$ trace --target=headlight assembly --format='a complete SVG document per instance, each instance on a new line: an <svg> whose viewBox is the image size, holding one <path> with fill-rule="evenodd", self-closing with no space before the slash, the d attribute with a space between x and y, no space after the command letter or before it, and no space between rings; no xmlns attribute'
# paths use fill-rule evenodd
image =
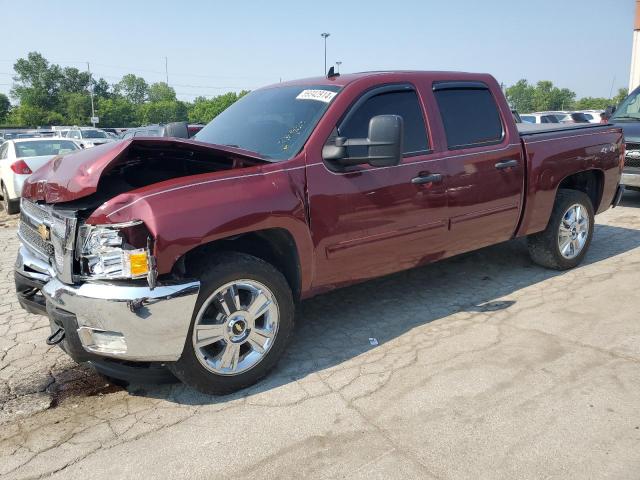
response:
<svg viewBox="0 0 640 480"><path fill-rule="evenodd" d="M91 225L80 226L78 246L78 257L83 277L94 279L133 279L147 277L153 263L148 245L145 249L132 244L130 236L139 241L142 236L136 229L146 229L140 220L120 224L95 226Z"/></svg>

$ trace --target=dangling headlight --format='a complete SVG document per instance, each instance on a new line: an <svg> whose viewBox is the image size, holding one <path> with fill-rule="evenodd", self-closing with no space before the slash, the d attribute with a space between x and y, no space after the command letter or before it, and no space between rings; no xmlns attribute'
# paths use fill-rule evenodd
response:
<svg viewBox="0 0 640 480"><path fill-rule="evenodd" d="M145 243L143 239L148 238L143 222L138 221L119 224L95 226L91 225L80 226L78 240L78 259L81 270L81 276L96 279L132 279L146 277L149 273L150 267L153 263L148 245L142 249L140 245ZM133 245L137 243L139 248Z"/></svg>

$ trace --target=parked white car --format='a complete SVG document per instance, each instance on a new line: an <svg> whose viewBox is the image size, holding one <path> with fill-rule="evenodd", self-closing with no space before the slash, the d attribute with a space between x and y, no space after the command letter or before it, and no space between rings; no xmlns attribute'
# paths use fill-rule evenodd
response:
<svg viewBox="0 0 640 480"><path fill-rule="evenodd" d="M61 155L81 150L78 144L70 139L55 138L35 138L8 140L0 146L0 187L4 209L10 214L19 213L19 201L25 180L35 171L57 155Z"/></svg>
<svg viewBox="0 0 640 480"><path fill-rule="evenodd" d="M545 123L560 123L556 115L557 112L535 112L533 113L521 114L520 117L523 122L526 123L540 124Z"/></svg>
<svg viewBox="0 0 640 480"><path fill-rule="evenodd" d="M96 128L78 127L80 128L73 128L68 131L65 137L66 138L75 140L82 148L88 148L106 143L110 143L116 140L110 138L107 132Z"/></svg>

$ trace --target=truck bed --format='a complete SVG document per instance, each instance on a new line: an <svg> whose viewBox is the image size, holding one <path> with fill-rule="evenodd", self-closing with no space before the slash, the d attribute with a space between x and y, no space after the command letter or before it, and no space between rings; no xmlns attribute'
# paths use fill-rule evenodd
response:
<svg viewBox="0 0 640 480"><path fill-rule="evenodd" d="M525 136L555 132L560 132L576 130L584 130L601 128L608 126L605 124L589 124L585 123L577 124L566 124L556 123L542 124L518 123L516 126L521 136Z"/></svg>

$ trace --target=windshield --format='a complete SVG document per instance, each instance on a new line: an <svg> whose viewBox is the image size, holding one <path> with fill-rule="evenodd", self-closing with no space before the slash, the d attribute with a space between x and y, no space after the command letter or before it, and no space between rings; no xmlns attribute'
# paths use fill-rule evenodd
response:
<svg viewBox="0 0 640 480"><path fill-rule="evenodd" d="M98 130L82 130L81 132L82 138L107 138L107 136L105 132Z"/></svg>
<svg viewBox="0 0 640 480"><path fill-rule="evenodd" d="M51 141L35 141L17 142L15 145L17 157L50 156L63 154L78 150L79 148L74 142L67 140L53 140Z"/></svg>
<svg viewBox="0 0 640 480"><path fill-rule="evenodd" d="M620 105L615 112L611 118L611 120L622 119L631 119L640 120L640 88L631 93Z"/></svg>
<svg viewBox="0 0 640 480"><path fill-rule="evenodd" d="M315 126L340 88L336 86L285 86L254 91L242 98L216 117L193 137L198 141L235 147L258 153L262 157L274 160L286 160L298 153L310 135Z"/></svg>

